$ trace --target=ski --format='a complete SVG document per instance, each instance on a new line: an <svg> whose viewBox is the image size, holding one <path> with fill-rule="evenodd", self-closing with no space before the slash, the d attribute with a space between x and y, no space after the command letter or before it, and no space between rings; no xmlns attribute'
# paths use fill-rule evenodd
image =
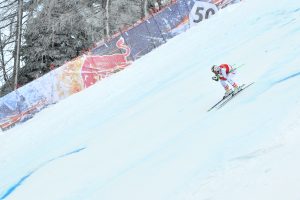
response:
<svg viewBox="0 0 300 200"><path fill-rule="evenodd" d="M249 84L243 87L241 87L243 88L236 93L235 94L231 94L229 98L228 98L220 104L218 104L220 105L216 108L219 109L221 108L225 105L232 99L243 91L247 88L253 84L255 83L253 82Z"/></svg>
<svg viewBox="0 0 300 200"><path fill-rule="evenodd" d="M230 97L231 97L232 94L228 95L227 97L223 98L220 100L207 111L208 112L215 108L217 106L224 101Z"/></svg>

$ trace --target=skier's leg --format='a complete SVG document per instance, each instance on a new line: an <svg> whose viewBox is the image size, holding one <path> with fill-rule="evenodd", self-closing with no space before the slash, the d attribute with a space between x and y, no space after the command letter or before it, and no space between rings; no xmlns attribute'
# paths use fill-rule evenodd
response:
<svg viewBox="0 0 300 200"><path fill-rule="evenodd" d="M230 89L230 88L226 81L222 80L220 80L220 82L223 88L226 90Z"/></svg>
<svg viewBox="0 0 300 200"><path fill-rule="evenodd" d="M227 80L234 89L235 91L238 90L239 87L236 81L235 82L235 78L236 72L231 72L233 73L229 73L227 79Z"/></svg>
<svg viewBox="0 0 300 200"><path fill-rule="evenodd" d="M230 87L229 86L226 81L222 80L220 80L221 85L222 85L226 92L225 93L223 98L227 96L232 93L232 91Z"/></svg>

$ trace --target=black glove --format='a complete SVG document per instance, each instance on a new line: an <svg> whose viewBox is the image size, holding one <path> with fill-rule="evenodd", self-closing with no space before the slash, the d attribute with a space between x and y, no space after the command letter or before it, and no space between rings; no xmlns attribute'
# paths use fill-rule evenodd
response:
<svg viewBox="0 0 300 200"><path fill-rule="evenodd" d="M219 81L219 77L218 76L214 76L211 78L215 81Z"/></svg>

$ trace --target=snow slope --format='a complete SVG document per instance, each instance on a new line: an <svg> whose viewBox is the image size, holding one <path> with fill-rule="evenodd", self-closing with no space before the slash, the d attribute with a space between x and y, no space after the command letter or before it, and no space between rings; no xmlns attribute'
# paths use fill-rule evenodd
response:
<svg viewBox="0 0 300 200"><path fill-rule="evenodd" d="M139 200L202 200L283 200L299 200L300 169L300 135L300 94L299 90L300 70L300 1L247 0L223 10L210 19L171 40L166 44L140 59L127 69L114 75L84 91L38 113L33 119L6 132L0 134L0 200L116 200L122 199ZM256 82L219 111L206 112L208 108L221 98L223 90L219 84L211 80L210 65L224 63L240 64L238 81L242 83Z"/></svg>

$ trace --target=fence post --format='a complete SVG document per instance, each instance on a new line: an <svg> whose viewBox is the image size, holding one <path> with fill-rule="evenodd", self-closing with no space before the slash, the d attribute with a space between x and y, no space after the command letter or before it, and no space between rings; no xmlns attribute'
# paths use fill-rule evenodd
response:
<svg viewBox="0 0 300 200"><path fill-rule="evenodd" d="M124 39L124 41L127 46L130 47L130 45L129 44L125 37L123 36L123 33L122 31L121 28L119 28L120 33L121 37ZM132 54L132 53L131 53L132 51L130 52L130 56L133 62L135 60ZM130 48L130 49L132 49ZM126 34L126 33L125 34ZM128 33L127 33L128 34ZM120 50L121 51L121 50ZM121 53L122 53L122 52Z"/></svg>
<svg viewBox="0 0 300 200"><path fill-rule="evenodd" d="M144 21L144 22L147 30L151 39L152 36L151 35L151 31L150 33L148 26L148 23L151 23L147 20ZM157 46L154 44L156 43L152 43L151 41L151 43L155 49Z"/></svg>
<svg viewBox="0 0 300 200"><path fill-rule="evenodd" d="M21 115L22 111L21 110L20 104L24 103L23 102L23 98L25 98L23 96L19 94L18 89L17 89L14 91L16 96L15 95L16 99L16 108L19 115Z"/></svg>
<svg viewBox="0 0 300 200"><path fill-rule="evenodd" d="M55 103L54 102L54 84L55 82L54 77L55 73L54 75L54 71L53 69L50 73L51 79L52 80L51 85L51 104Z"/></svg>
<svg viewBox="0 0 300 200"><path fill-rule="evenodd" d="M120 35L124 40L125 43L127 44L127 43L124 37L123 36L121 28L119 28ZM120 53L122 54L123 53L121 49L119 49ZM118 40L117 39L117 41L118 41Z"/></svg>
<svg viewBox="0 0 300 200"><path fill-rule="evenodd" d="M176 3L176 8L179 14L182 18L181 17L181 21L184 20L185 16L181 14L183 13L180 12L179 6L180 2L176 2L175 5ZM185 27L185 32L187 30ZM190 28L190 25L189 26Z"/></svg>
<svg viewBox="0 0 300 200"><path fill-rule="evenodd" d="M156 25L158 28L163 39L164 43L166 43L166 39L162 33L162 32L156 20L154 15L151 13L152 16L156 24Z"/></svg>
<svg viewBox="0 0 300 200"><path fill-rule="evenodd" d="M188 12L187 16L189 17L189 14L191 10L190 10L188 5L187 4L187 0L183 0L186 8L187 10L187 14ZM191 27L190 22L190 20L188 20L189 24L189 29Z"/></svg>

